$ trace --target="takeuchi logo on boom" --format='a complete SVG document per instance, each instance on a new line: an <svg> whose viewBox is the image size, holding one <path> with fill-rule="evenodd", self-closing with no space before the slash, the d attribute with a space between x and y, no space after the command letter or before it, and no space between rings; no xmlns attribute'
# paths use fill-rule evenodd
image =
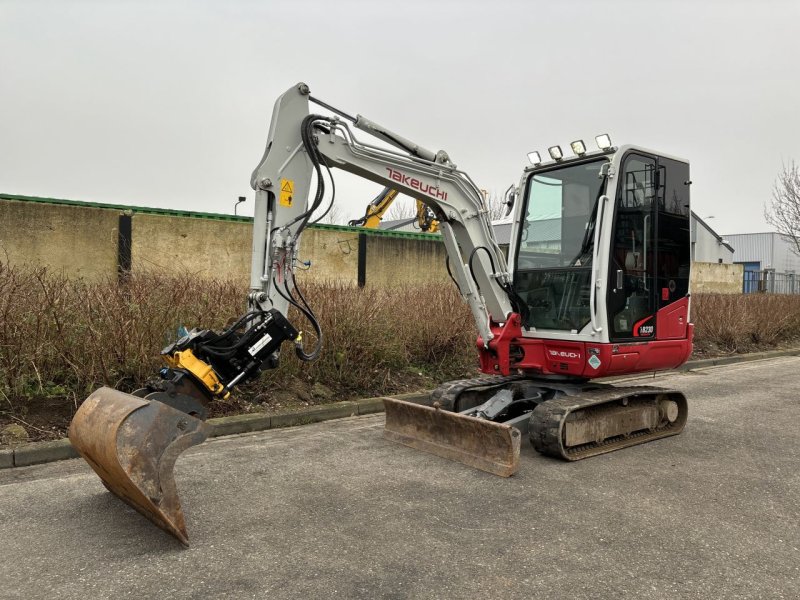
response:
<svg viewBox="0 0 800 600"><path fill-rule="evenodd" d="M386 166L390 179L417 190L432 197L443 200L447 200L447 192L441 190L436 186L425 183L416 178L411 177L403 173Z"/></svg>

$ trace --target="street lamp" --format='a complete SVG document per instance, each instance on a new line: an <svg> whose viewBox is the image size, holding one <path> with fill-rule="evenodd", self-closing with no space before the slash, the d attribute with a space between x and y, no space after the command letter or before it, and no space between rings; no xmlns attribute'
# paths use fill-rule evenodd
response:
<svg viewBox="0 0 800 600"><path fill-rule="evenodd" d="M246 197L244 196L240 196L239 195L238 200L235 204L234 209L234 214L237 215L237 213L238 205L246 201Z"/></svg>

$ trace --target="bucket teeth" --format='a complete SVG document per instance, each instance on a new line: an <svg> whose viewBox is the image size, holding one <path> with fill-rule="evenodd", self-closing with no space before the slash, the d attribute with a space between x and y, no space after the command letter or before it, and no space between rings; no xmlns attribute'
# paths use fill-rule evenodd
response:
<svg viewBox="0 0 800 600"><path fill-rule="evenodd" d="M103 386L84 401L73 419L69 429L69 439L78 452L96 472L108 490L129 504L159 527L173 535L184 544L188 545L186 526L175 483L173 469L178 456L185 450L204 441L207 435L205 422L157 401L150 401Z"/></svg>
<svg viewBox="0 0 800 600"><path fill-rule="evenodd" d="M474 467L487 472L504 477L509 477L517 471L519 463L521 432L514 427L431 407L384 397L386 420L384 436L393 441Z"/></svg>

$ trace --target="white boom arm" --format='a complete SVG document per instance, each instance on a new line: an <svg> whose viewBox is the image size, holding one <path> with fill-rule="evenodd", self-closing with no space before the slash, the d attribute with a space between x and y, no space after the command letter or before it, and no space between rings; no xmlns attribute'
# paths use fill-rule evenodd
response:
<svg viewBox="0 0 800 600"><path fill-rule="evenodd" d="M453 164L444 151L433 153L360 116L352 117L310 96L308 85L301 83L284 92L275 102L265 154L251 176L251 185L256 191L249 304L255 309L276 308L285 315L289 303L295 304L293 269L299 238L311 215L322 204L325 174L329 167L336 167L397 190L430 206L439 220L452 274L475 319L479 333L486 345L492 338L488 320L502 324L513 311L513 292L505 258L497 244L482 196L473 181ZM352 127L365 131L399 149L394 151L359 142L354 137ZM342 116L325 117L308 113L310 100ZM313 173L316 177L317 192L309 203Z"/></svg>

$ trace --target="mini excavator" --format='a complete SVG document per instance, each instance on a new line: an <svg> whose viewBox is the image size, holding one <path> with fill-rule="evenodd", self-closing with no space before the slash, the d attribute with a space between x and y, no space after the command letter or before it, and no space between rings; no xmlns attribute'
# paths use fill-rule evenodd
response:
<svg viewBox="0 0 800 600"><path fill-rule="evenodd" d="M548 148L549 161L532 151L518 185L509 187L505 200L514 223L507 260L496 240L481 191L444 151L433 152L360 115L353 116L313 96L303 82L285 91L275 103L265 152L250 180L256 192L250 285L246 312L224 331L194 330L163 350L164 368L145 387L130 394L103 386L83 402L70 425L69 439L110 490L185 544L189 543L172 470L180 452L205 440L207 407L211 400L226 398L236 386L278 366L282 347L291 344L300 360L313 361L321 351L322 333L314 312L294 279L299 236L323 207L332 169L342 169L424 202L436 218L448 256L448 272L472 312L478 332L476 344L482 376L441 385L425 405L386 399L386 438L502 476L511 476L518 467L521 438L526 434L536 451L573 461L680 433L687 419L687 400L680 391L646 386L621 387L595 382L597 378L676 368L687 360L692 350L693 325L689 321L690 236L689 163L685 160L636 146L614 147L606 134L596 137L598 149L589 151L583 141L572 142L569 157L558 145ZM296 325L287 318L290 306L315 332L304 341ZM371 144L357 138L357 131L370 135ZM327 115L309 112L312 103Z"/></svg>

